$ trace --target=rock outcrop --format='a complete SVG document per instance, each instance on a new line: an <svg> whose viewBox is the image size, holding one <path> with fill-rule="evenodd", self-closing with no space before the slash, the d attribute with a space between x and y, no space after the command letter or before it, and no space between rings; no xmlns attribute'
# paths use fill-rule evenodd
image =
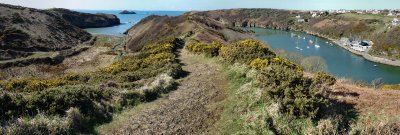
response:
<svg viewBox="0 0 400 135"><path fill-rule="evenodd" d="M120 20L117 16L110 14L96 14L82 13L66 9L58 8L53 8L55 9L46 10L68 21L72 24L80 28L89 28L108 27L118 25L120 24Z"/></svg>
<svg viewBox="0 0 400 135"><path fill-rule="evenodd" d="M290 21L293 16L297 15L298 12L286 10L272 9L232 9L228 10L216 10L200 12L191 12L187 14L192 14L196 15L209 17L220 21L221 22L230 26L239 27L254 27L267 28L280 29L285 30L290 29Z"/></svg>
<svg viewBox="0 0 400 135"><path fill-rule="evenodd" d="M190 14L187 14L175 17L161 16L150 16L142 20L126 32L124 33L128 35L129 39L127 44L129 49L132 51L138 51L146 44L157 42L161 39L168 37L190 37L191 40L196 40L204 42L220 41L221 42L229 42L246 38L250 38L253 33L251 32L229 26L217 20L208 17Z"/></svg>
<svg viewBox="0 0 400 135"><path fill-rule="evenodd" d="M91 39L91 35L85 31L73 25L69 22L47 11L24 7L0 4L0 44L1 60L22 57L30 54L30 52L41 51L56 51L68 49L80 43Z"/></svg>
<svg viewBox="0 0 400 135"><path fill-rule="evenodd" d="M118 14L135 14L137 13L133 11L123 10L125 11L122 11Z"/></svg>

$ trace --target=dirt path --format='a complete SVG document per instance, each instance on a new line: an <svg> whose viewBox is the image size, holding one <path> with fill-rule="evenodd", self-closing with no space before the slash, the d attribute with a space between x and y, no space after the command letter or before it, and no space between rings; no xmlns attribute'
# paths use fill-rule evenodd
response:
<svg viewBox="0 0 400 135"><path fill-rule="evenodd" d="M172 92L165 98L154 101L154 102L142 105L138 110L131 112L130 116L125 116L117 122L120 125L115 125L111 128L106 129L105 133L101 132L100 134L106 134L110 133L117 134L186 134L200 134L205 133L211 129L215 121L219 119L219 113L221 108L217 108L213 104L223 99L224 97L224 90L227 85L226 79L221 72L221 67L214 63L208 62L189 53L185 50L182 50L179 58L184 65L182 68L190 74L182 80L178 89Z"/></svg>

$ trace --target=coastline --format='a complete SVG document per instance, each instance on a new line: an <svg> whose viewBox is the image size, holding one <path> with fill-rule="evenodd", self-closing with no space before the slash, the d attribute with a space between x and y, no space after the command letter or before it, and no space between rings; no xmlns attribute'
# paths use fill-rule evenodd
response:
<svg viewBox="0 0 400 135"><path fill-rule="evenodd" d="M372 55L367 53L368 52L360 52L352 49L346 46L339 44L339 40L331 38L328 37L321 34L316 33L307 31L299 30L294 30L297 31L304 32L308 34L324 38L329 40L334 43L335 43L335 45L339 46L354 54L361 56L365 59L370 61L382 64L393 66L400 67L400 60L394 60L394 61L389 59L375 56Z"/></svg>

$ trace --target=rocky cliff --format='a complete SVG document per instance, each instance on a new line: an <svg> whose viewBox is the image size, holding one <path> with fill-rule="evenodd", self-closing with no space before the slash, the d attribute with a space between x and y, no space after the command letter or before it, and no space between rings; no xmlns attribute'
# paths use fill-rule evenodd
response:
<svg viewBox="0 0 400 135"><path fill-rule="evenodd" d="M220 21L230 26L241 27L257 27L266 28L285 29L289 29L291 22L290 24L290 19L298 13L294 11L293 11L274 9L232 9L228 10L218 10L199 12L191 12L187 14L193 14L201 16L206 16Z"/></svg>
<svg viewBox="0 0 400 135"><path fill-rule="evenodd" d="M48 10L46 10L68 21L72 24L78 27L83 28L90 28L107 27L111 26L118 25L120 24L120 20L116 15L108 14L96 14L82 13L66 9L57 8Z"/></svg>
<svg viewBox="0 0 400 135"><path fill-rule="evenodd" d="M127 44L129 49L132 51L137 51L142 48L146 44L156 42L166 37L173 37L171 36L180 37L190 37L191 40L197 40L205 42L219 41L222 42L229 42L245 38L249 38L252 33L248 31L246 31L226 25L225 23L208 17L191 14L187 14L175 17L161 16L150 16L144 19L130 29L124 33L128 35L129 39Z"/></svg>
<svg viewBox="0 0 400 135"><path fill-rule="evenodd" d="M60 17L43 10L36 9L17 6L13 6L4 4L0 4L0 60L11 59L21 57L28 55L32 52L39 51L57 51L71 48L72 47L91 38L90 34L66 21Z"/></svg>

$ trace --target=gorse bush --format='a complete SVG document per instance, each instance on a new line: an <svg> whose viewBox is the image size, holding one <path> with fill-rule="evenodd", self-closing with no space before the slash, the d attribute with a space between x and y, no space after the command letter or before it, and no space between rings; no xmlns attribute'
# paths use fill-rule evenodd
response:
<svg viewBox="0 0 400 135"><path fill-rule="evenodd" d="M70 84L74 84L80 82L80 76L76 74L67 74L60 77L55 77L47 79L41 79L33 78L29 79L29 78L20 79L16 79L8 81L4 81L0 82L0 86L2 86L5 90L15 92L30 92L42 90L49 88L51 88L65 85Z"/></svg>
<svg viewBox="0 0 400 135"><path fill-rule="evenodd" d="M385 89L398 90L400 90L400 84L396 84L398 85L383 85L382 88Z"/></svg>
<svg viewBox="0 0 400 135"><path fill-rule="evenodd" d="M247 40L239 41L230 45L224 46L222 47L220 52L220 56L230 63L241 63L250 64L253 60L258 58L263 59L268 59L273 58L275 57L275 53L273 53L268 47L267 49L267 45L263 43L256 40L253 40L249 39Z"/></svg>
<svg viewBox="0 0 400 135"><path fill-rule="evenodd" d="M258 59L254 59L250 64L250 68L251 67L255 69L259 69L267 67L269 63L268 59L264 59L256 58Z"/></svg>
<svg viewBox="0 0 400 135"><path fill-rule="evenodd" d="M301 118L314 118L317 114L320 108L327 105L327 100L318 94L321 89L320 84L326 83L330 85L335 82L335 79L327 74L318 74L315 80L303 76L303 69L301 66L297 65L282 57L276 56L267 46L267 45L259 41L248 39L249 40L244 40L228 45L222 45L219 55L226 61L231 64L236 63L248 65L250 67L257 70L257 75L256 79L263 90L265 100L269 100L271 99L283 106L280 109L281 113L291 116ZM199 43L193 44L195 45L190 44L186 47L189 51L201 53L206 53L208 52L201 51L203 46L207 46L207 44Z"/></svg>
<svg viewBox="0 0 400 135"><path fill-rule="evenodd" d="M67 74L60 76L51 77L46 79L30 78L14 79L0 82L0 121L11 121L4 126L7 130L5 134L66 134L90 130L95 124L111 120L112 114L119 111L124 108L136 105L142 102L152 100L162 93L170 91L175 85L173 80L162 86L157 86L157 90L149 89L143 90L139 89L144 86L139 80L146 79L151 80L162 74L175 78L179 77L182 72L181 65L177 62L175 52L177 48L182 41L175 38L169 38L164 41L157 43L147 45L136 55L127 55L121 60L109 66L92 73L76 74ZM70 125L61 127L59 131L54 129L50 126L57 123L46 123L37 125L31 121L27 121L23 123L11 122L18 118L33 118L39 114L48 117L58 116L61 119L67 118ZM25 127L27 130L16 128L19 126ZM21 130L21 132L16 131Z"/></svg>
<svg viewBox="0 0 400 135"><path fill-rule="evenodd" d="M198 53L202 53L208 56L213 56L211 57L218 56L219 54L219 52L221 48L223 45L221 42L217 42L215 41L209 44L202 43L196 42L192 43L187 45L186 48L190 51Z"/></svg>
<svg viewBox="0 0 400 135"><path fill-rule="evenodd" d="M336 82L336 78L329 74L325 72L318 72L314 77L313 79L316 84L321 84L334 85Z"/></svg>
<svg viewBox="0 0 400 135"><path fill-rule="evenodd" d="M326 100L317 94L319 90L318 88L314 87L313 82L311 79L303 77L303 73L295 69L273 65L273 66L266 68L261 69L257 78L261 86L264 90L267 97L274 99L282 105L281 112L294 116L302 118L311 117L311 118L315 117L318 112L319 108L326 105Z"/></svg>

